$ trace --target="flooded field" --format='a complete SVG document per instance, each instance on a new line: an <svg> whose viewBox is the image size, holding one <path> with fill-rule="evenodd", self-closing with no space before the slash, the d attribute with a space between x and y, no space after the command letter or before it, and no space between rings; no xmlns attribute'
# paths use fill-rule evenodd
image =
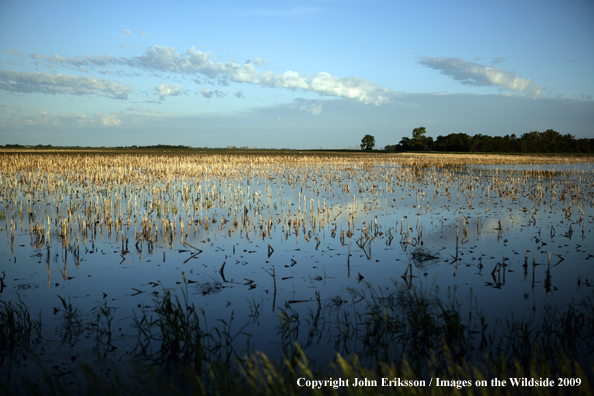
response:
<svg viewBox="0 0 594 396"><path fill-rule="evenodd" d="M21 318L5 328L0 345L0 372L5 379L49 367L66 377L77 364L109 358L119 361L135 357L158 362L195 353L196 343L202 342L202 358L230 361L250 351L262 351L273 360L292 355L297 341L316 365L355 353L367 364L398 359L404 354L417 359L420 370L431 349L447 343L454 353L466 359L530 354L537 346L546 351L566 351L571 357L590 363L594 354L594 165L593 158L416 154L280 155L129 155L4 152L0 159L0 316ZM29 347L39 361L25 358Z"/></svg>

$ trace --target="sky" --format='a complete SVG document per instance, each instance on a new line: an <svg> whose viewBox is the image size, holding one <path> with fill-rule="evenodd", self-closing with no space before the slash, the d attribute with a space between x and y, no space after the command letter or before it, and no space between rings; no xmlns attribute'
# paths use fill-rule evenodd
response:
<svg viewBox="0 0 594 396"><path fill-rule="evenodd" d="M358 148L364 135L374 135L377 148L395 144L422 125L431 137L459 133L501 136L551 129L580 138L594 138L594 4L593 0L459 1L306 0L266 1L76 1L0 0L0 144L91 146L119 146L168 144L198 147L228 147L316 149Z"/></svg>

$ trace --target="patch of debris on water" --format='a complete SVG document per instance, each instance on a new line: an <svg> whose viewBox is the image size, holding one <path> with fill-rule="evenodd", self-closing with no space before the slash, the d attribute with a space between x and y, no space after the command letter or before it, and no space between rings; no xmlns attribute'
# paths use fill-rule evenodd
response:
<svg viewBox="0 0 594 396"><path fill-rule="evenodd" d="M223 287L222 283L218 281L209 281L202 283L198 283L196 286L198 293L202 293L204 295L208 295L212 294L219 293L222 291Z"/></svg>
<svg viewBox="0 0 594 396"><path fill-rule="evenodd" d="M339 296L334 296L336 297L329 298L328 301L328 305L330 306L339 307L348 302L348 301L343 299Z"/></svg>
<svg viewBox="0 0 594 396"><path fill-rule="evenodd" d="M415 266L420 269L424 269L429 266L437 265L440 258L441 258L439 254L430 252L426 247L422 246L418 247L412 251L412 260Z"/></svg>

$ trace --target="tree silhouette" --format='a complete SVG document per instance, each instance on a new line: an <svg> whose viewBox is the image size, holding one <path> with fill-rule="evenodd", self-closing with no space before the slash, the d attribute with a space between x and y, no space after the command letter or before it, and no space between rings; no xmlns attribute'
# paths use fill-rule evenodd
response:
<svg viewBox="0 0 594 396"><path fill-rule="evenodd" d="M412 133L412 139L410 139L409 143L413 150L420 150L424 149L425 146L429 144L429 138L425 136L426 132L426 128L424 127L418 127L420 128L415 128Z"/></svg>
<svg viewBox="0 0 594 396"><path fill-rule="evenodd" d="M372 150L375 145L375 139L372 135L366 134L361 141L361 145L360 146L362 150Z"/></svg>

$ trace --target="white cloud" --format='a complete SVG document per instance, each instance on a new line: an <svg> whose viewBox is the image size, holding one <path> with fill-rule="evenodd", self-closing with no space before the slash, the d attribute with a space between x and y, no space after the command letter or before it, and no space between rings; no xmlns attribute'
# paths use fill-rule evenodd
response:
<svg viewBox="0 0 594 396"><path fill-rule="evenodd" d="M257 66L262 67L266 66L269 62L266 60L262 59L258 57L254 57L256 58L253 58L252 62L257 65Z"/></svg>
<svg viewBox="0 0 594 396"><path fill-rule="evenodd" d="M127 99L129 93L133 92L130 86L107 80L82 76L63 74L16 72L4 70L0 70L0 89L11 92L28 93L62 94L81 95L88 95L90 94L123 100Z"/></svg>
<svg viewBox="0 0 594 396"><path fill-rule="evenodd" d="M503 57L499 57L494 59L490 62L491 67L492 66L495 66L497 64L506 62L507 59Z"/></svg>
<svg viewBox="0 0 594 396"><path fill-rule="evenodd" d="M115 65L128 66L133 67L134 63L133 60L122 57L117 57L106 55L94 56L88 55L72 57L64 57L54 54L51 56L46 56L39 54L31 54L30 57L36 61L40 61L45 62L47 67L58 66L66 67L69 66L79 67L84 66L88 67L99 66L103 67L111 64Z"/></svg>
<svg viewBox="0 0 594 396"><path fill-rule="evenodd" d="M100 124L106 126L120 126L123 122L115 116L114 115L104 114L95 114L95 117L98 119Z"/></svg>
<svg viewBox="0 0 594 396"><path fill-rule="evenodd" d="M60 117L56 117L49 114L45 111L36 111L37 114L32 116L27 116L20 118L21 124L25 126L49 125L56 126L62 126L66 125L60 120Z"/></svg>
<svg viewBox="0 0 594 396"><path fill-rule="evenodd" d="M195 68L187 59L176 53L173 47L165 47L156 45L158 46L148 48L143 56L132 58L134 66L152 70L181 73L194 72Z"/></svg>
<svg viewBox="0 0 594 396"><path fill-rule="evenodd" d="M321 114L323 108L322 103L317 103L319 104L313 104L308 106L305 110L309 112L314 115L318 115Z"/></svg>
<svg viewBox="0 0 594 396"><path fill-rule="evenodd" d="M132 35L132 32L130 30L126 29L124 31L123 29L122 36L122 37L130 35Z"/></svg>
<svg viewBox="0 0 594 396"><path fill-rule="evenodd" d="M208 88L203 88L200 92L205 98L210 99L214 94L215 93Z"/></svg>
<svg viewBox="0 0 594 396"><path fill-rule="evenodd" d="M314 115L318 115L322 113L323 108L323 104L319 102L316 102L312 100L307 100L302 98L298 98L294 100L295 104L291 105L290 108L308 112Z"/></svg>
<svg viewBox="0 0 594 396"><path fill-rule="evenodd" d="M546 89L546 87L536 85L529 79L522 78L513 73L497 67L490 67L471 62L465 61L459 58L428 57L424 57L418 62L423 65L439 71L443 74L449 76L465 85L484 86L493 86L503 88L520 93L524 93L534 97L540 97ZM499 63L499 59L494 62Z"/></svg>
<svg viewBox="0 0 594 396"><path fill-rule="evenodd" d="M274 74L271 72L265 72L261 74L258 80L254 82L267 87L280 87L292 90L300 90L312 92L327 96L339 97L358 100L366 104L371 104L380 105L399 93L388 89L378 87L375 83L359 77L348 77L344 78L336 77L324 72L318 73L314 75L300 75L298 72L288 71L280 74Z"/></svg>
<svg viewBox="0 0 594 396"><path fill-rule="evenodd" d="M226 97L227 93L226 91L222 91L217 89L213 91L208 88L203 88L200 92L205 98L209 99L213 97L214 94L218 98ZM237 93L233 95L237 96Z"/></svg>
<svg viewBox="0 0 594 396"><path fill-rule="evenodd" d="M7 49L6 52L12 55L23 56L24 56L24 54L20 52L12 50L13 49Z"/></svg>
<svg viewBox="0 0 594 396"><path fill-rule="evenodd" d="M86 116L83 114L77 112L73 112L71 111L68 116L69 118L78 120L82 120L86 119Z"/></svg>
<svg viewBox="0 0 594 396"><path fill-rule="evenodd" d="M242 92L238 91L233 94L233 95L238 98L241 99L245 99L245 98Z"/></svg>
<svg viewBox="0 0 594 396"><path fill-rule="evenodd" d="M89 123L85 115L77 112L71 112L66 115L54 115L42 110L38 110L33 114L23 115L20 110L18 116L12 121L24 126L58 126L62 127L75 126L81 126L89 124Z"/></svg>
<svg viewBox="0 0 594 396"><path fill-rule="evenodd" d="M180 86L176 85L164 84L159 84L155 89L159 95L161 100L163 100L168 96L179 96L181 93Z"/></svg>
<svg viewBox="0 0 594 396"><path fill-rule="evenodd" d="M368 104L380 105L399 93L382 87L372 82L359 77L336 77L324 72L303 75L293 71L276 74L269 71L261 73L256 72L255 66L266 65L266 61L259 58L241 64L234 62L213 62L211 53L199 51L192 47L184 53L177 53L173 47L156 46L147 49L144 55L132 58L114 57L106 55L98 56L82 56L70 58L56 55L49 57L33 54L33 58L52 63L87 67L111 64L169 73L176 73L192 75L197 83L201 76L217 81L221 84L226 85L230 82L253 84L271 88L280 88L313 92L323 95L353 99Z"/></svg>

